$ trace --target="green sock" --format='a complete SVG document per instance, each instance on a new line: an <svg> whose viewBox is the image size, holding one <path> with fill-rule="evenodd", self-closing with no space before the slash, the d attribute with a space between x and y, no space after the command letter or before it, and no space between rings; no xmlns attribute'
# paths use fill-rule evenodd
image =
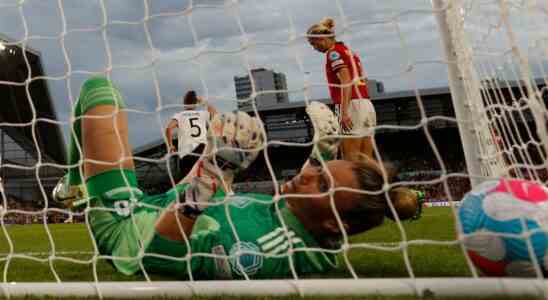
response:
<svg viewBox="0 0 548 300"><path fill-rule="evenodd" d="M80 160L80 152L77 146L78 144L82 149L81 138L81 119L76 119L72 127L73 131L70 132L69 150L68 157L68 164L73 165L77 164ZM80 166L69 167L68 176L68 185L78 185L82 183L83 179L80 173ZM78 99L75 105L74 113L74 117L77 118L81 116L81 112L80 99Z"/></svg>
<svg viewBox="0 0 548 300"><path fill-rule="evenodd" d="M97 76L86 80L81 89L80 95L74 107L74 116L76 119L72 125L74 130L70 133L68 165L74 165L80 162L80 152L77 145L80 145L80 148L83 152L81 140L81 116L85 114L88 110L99 105L103 105L108 104L117 106L119 108L124 108L125 106L123 99L120 93L114 85L109 80L102 76ZM70 167L68 173L68 181L69 185L78 185L83 182L83 178L80 173L80 166Z"/></svg>

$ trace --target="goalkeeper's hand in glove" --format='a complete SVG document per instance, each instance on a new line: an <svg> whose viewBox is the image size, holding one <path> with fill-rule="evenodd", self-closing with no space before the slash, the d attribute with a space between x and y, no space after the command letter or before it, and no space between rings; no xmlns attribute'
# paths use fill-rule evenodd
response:
<svg viewBox="0 0 548 300"><path fill-rule="evenodd" d="M320 165L322 160L327 161L335 159L337 155L340 141L336 136L340 134L340 125L336 117L329 107L321 102L313 101L306 107L306 111L310 119L314 129L314 137L315 143L311 154L308 161L313 165Z"/></svg>
<svg viewBox="0 0 548 300"><path fill-rule="evenodd" d="M202 157L195 168L195 173L185 179L189 186L184 192L182 213L190 217L196 217L203 211L218 188L222 188L226 191L231 191L231 185L235 175L244 170L255 160L263 145L264 140L261 120L242 112L217 114L211 122L208 132L208 144Z"/></svg>

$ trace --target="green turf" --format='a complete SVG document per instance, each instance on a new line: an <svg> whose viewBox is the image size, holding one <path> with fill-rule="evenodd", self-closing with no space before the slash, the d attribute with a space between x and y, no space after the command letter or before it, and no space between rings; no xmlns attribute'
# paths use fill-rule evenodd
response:
<svg viewBox="0 0 548 300"><path fill-rule="evenodd" d="M350 239L353 246L348 252L349 260L357 275L362 278L410 277L409 271L404 262L404 254L403 250L383 251L355 247L360 243L373 243L377 245L392 246L385 243L402 241L402 235L398 226L389 220L383 225L368 232ZM44 225L13 225L6 228L14 248L13 253L21 254L52 251L54 245L56 253L70 251L93 252L93 246L85 224L55 224L47 226L53 240L49 241ZM93 281L93 255L84 253L65 255L71 258L80 260L86 263L75 263L59 257L51 261L47 261L47 256L32 254L33 260L26 258L10 258L7 274L7 282L34 281L55 281L53 269L62 281ZM414 275L418 277L454 277L471 276L460 247L455 245L410 245L407 252ZM456 239L452 214L448 208L427 208L421 220L402 223L408 240L452 241ZM126 276L117 273L105 260L98 260L97 265L97 274L100 281L122 281L143 280L142 275ZM310 276L320 278L351 278L351 273L341 256L339 267L331 273ZM4 272L6 264L6 253L11 252L5 233L0 232L0 271ZM367 299L414 299L407 297L384 298L373 297ZM169 280L169 278L153 276L153 280ZM251 298L256 300L265 298Z"/></svg>

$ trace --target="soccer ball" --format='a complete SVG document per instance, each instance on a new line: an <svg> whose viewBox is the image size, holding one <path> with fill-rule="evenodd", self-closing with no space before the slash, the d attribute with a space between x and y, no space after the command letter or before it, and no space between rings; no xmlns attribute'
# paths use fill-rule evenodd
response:
<svg viewBox="0 0 548 300"><path fill-rule="evenodd" d="M502 180L484 182L465 195L458 213L461 228L464 235L464 245L472 261L481 272L488 276L536 276L535 263L537 263L542 273L545 273L548 268L548 189L541 185L530 181L515 179L500 179Z"/></svg>

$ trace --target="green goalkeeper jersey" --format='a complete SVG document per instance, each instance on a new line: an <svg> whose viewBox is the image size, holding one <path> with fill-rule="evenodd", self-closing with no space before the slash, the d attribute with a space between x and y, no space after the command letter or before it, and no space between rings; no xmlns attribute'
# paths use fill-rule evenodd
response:
<svg viewBox="0 0 548 300"><path fill-rule="evenodd" d="M169 241L155 233L154 227L163 210L176 201L178 193L184 190L186 186L178 186L167 193L151 196L140 194L139 190L117 189L117 193L106 193L94 200L90 214L90 224L97 244L101 254L110 256L115 267L124 274L132 274L143 270L172 275L182 278L205 279L225 279L254 278L280 278L292 276L292 264L297 274L316 273L327 271L336 265L335 255L322 249L297 219L287 208L284 200L279 201L278 205L274 204L270 195L256 194L238 194L226 197L223 193L218 193L213 200L214 205L206 209L202 215L197 219L187 243ZM122 200L124 194L138 195L131 201Z"/></svg>
<svg viewBox="0 0 548 300"><path fill-rule="evenodd" d="M285 201L280 201L278 205L273 204L271 195L255 194L238 194L228 198L225 203L208 209L195 225L192 235L197 237L196 249L193 244L192 250L216 255L216 258L203 258L203 263L193 270L199 278L219 278L226 279L243 278L245 273L251 278L278 278L291 276L291 263L298 274L325 272L336 266L335 254L323 251L313 237L307 232L299 221L285 206Z"/></svg>
<svg viewBox="0 0 548 300"><path fill-rule="evenodd" d="M336 258L334 254L321 249L317 242L304 228L297 218L287 208L283 200L276 206L272 200L272 196L260 194L236 194L208 209L198 218L193 230L191 241L192 254L200 255L192 260L192 268L194 278L219 279L242 279L246 275L250 278L278 278L291 277L291 263L297 274L320 273L331 269L336 266ZM215 201L222 201L225 197L218 197Z"/></svg>

